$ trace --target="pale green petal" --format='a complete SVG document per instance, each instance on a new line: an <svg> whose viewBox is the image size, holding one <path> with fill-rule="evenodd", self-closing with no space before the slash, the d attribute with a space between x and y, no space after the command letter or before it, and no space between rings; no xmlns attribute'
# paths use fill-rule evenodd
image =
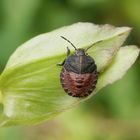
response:
<svg viewBox="0 0 140 140"><path fill-rule="evenodd" d="M116 42L117 41L113 42L114 48L116 47L120 47L120 46L124 41L128 35L131 29L132 28L126 27L119 27L115 28L114 26L108 25L102 25L102 26L91 24L93 23L77 23L72 25L64 27L61 28L45 34L40 35L30 40L24 44L19 47L11 57L9 61L8 62L7 67L6 69L10 67L18 66L25 64L30 63L36 60L49 58L57 55L61 55L66 53L66 48L68 45L70 49L73 50L72 46L65 41L59 36L63 36L67 38L74 44L79 48L85 47L89 46L95 42L102 40L112 39L112 38L116 37L120 38L120 42L119 43L118 41L116 46Z"/></svg>
<svg viewBox="0 0 140 140"><path fill-rule="evenodd" d="M100 75L100 78L98 82L97 88L100 89L104 87L109 84L111 84L118 80L122 78L123 76L132 65L134 63L137 58L139 54L139 50L140 51L138 47L133 45L128 46L122 47L121 47L116 56L110 65L110 67L104 71L104 73Z"/></svg>

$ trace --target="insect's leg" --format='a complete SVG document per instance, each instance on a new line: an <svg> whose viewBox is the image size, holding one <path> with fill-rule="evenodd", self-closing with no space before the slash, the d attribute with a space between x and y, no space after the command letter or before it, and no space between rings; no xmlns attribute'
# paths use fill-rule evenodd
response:
<svg viewBox="0 0 140 140"><path fill-rule="evenodd" d="M67 58L70 54L70 50L67 46Z"/></svg>
<svg viewBox="0 0 140 140"><path fill-rule="evenodd" d="M62 63L58 63L57 66L63 66L65 62L65 59Z"/></svg>
<svg viewBox="0 0 140 140"><path fill-rule="evenodd" d="M58 63L57 66L63 66L65 62L65 59L62 63ZM67 46L67 58L70 54L70 50Z"/></svg>

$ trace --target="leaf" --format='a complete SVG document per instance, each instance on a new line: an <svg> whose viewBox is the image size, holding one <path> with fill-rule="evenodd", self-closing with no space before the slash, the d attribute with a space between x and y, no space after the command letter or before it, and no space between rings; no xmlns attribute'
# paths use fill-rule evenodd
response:
<svg viewBox="0 0 140 140"><path fill-rule="evenodd" d="M64 91L61 86L59 77L61 69L60 67L56 66L56 64L62 61L66 58L66 49L67 45L69 45L66 41L61 39L60 36L64 36L70 40L78 48L84 48L89 46L98 41L102 40L102 42L98 43L91 48L88 53L94 58L101 76L99 78L96 90L92 93L90 97L97 92L97 90L110 83L106 78L109 78L104 75L109 68L113 67L113 63L117 63L118 59L114 62L114 59L118 56L117 52L123 43L130 32L130 28L126 27L120 27L116 28L112 26L108 25L104 25L100 26L89 23L79 23L64 27L46 34L40 35L30 40L17 49L13 55L10 58L5 69L2 74L0 81L0 89L2 93L2 98L3 110L1 114L1 125L4 126L30 124L35 124L49 119L66 110L89 98L75 98L67 95ZM117 73L114 77L114 82L117 78ZM69 47L73 52L73 49L70 45ZM122 76L119 73L118 77ZM134 55L132 58L134 62ZM123 57L120 54L119 57ZM131 62L129 66L132 64Z"/></svg>

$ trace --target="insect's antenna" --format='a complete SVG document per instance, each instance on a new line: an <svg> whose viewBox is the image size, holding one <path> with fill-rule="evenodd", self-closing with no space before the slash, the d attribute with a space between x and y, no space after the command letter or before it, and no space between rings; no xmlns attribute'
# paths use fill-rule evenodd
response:
<svg viewBox="0 0 140 140"><path fill-rule="evenodd" d="M86 47L85 52L86 52L92 47L102 42L104 40L100 40L96 42L91 45L87 48Z"/></svg>
<svg viewBox="0 0 140 140"><path fill-rule="evenodd" d="M66 38L62 36L59 36L68 42L73 46L76 51L77 49L72 42L71 42Z"/></svg>

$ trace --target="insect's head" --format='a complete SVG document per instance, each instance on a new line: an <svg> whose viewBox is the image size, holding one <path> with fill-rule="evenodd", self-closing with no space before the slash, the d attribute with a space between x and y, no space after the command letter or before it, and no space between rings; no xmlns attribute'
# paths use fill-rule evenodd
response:
<svg viewBox="0 0 140 140"><path fill-rule="evenodd" d="M76 51L76 55L81 56L86 55L85 50L83 49L77 49Z"/></svg>

